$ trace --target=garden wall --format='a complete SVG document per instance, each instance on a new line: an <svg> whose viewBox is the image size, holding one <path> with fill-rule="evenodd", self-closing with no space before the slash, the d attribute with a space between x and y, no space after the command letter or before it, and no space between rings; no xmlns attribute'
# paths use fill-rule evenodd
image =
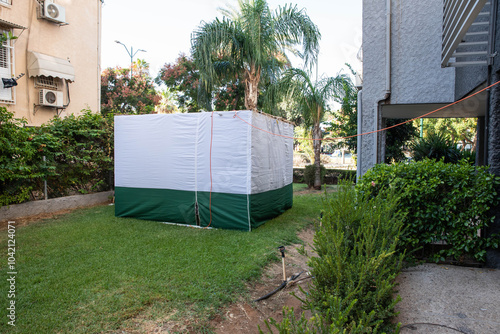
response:
<svg viewBox="0 0 500 334"><path fill-rule="evenodd" d="M14 220L19 218L37 215L44 213L52 213L63 210L72 209L91 206L104 203L109 202L115 191L106 191L92 194L78 195L56 198L45 200L33 201L20 204L16 204L8 206L4 206L0 208L0 221Z"/></svg>

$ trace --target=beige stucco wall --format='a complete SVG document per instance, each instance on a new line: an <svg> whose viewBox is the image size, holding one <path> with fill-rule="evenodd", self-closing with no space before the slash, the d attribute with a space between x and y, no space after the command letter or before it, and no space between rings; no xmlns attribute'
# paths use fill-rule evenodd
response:
<svg viewBox="0 0 500 334"><path fill-rule="evenodd" d="M15 90L15 104L0 104L15 113L15 117L23 117L27 119L29 125L39 125L53 118L57 112L55 108L37 107L34 115L34 105L38 100L39 89L34 87L34 78L28 77L27 64L27 51L34 51L60 58L70 60L75 72L75 81L69 83L70 102L67 108L59 111L62 118L71 114L80 114L81 110L89 108L94 112L99 112L100 102L100 56L101 0L54 0L54 3L65 8L66 21L68 25L59 25L37 17L38 4L37 0L12 0L12 6L0 5L0 18L27 28L24 31L20 29L13 29L13 34L20 37L13 41L15 53L15 75L26 73L24 77L18 80L18 85ZM63 88L65 105L67 102L66 85L64 83Z"/></svg>

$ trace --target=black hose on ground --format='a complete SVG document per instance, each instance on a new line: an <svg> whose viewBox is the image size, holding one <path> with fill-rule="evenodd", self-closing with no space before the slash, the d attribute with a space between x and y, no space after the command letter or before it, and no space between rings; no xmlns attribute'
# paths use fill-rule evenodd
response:
<svg viewBox="0 0 500 334"><path fill-rule="evenodd" d="M296 280L304 271L303 271L299 273L290 277L290 279L286 280L283 281L280 286L271 292L253 301L254 302L256 302L267 299L268 298L284 288L292 281Z"/></svg>

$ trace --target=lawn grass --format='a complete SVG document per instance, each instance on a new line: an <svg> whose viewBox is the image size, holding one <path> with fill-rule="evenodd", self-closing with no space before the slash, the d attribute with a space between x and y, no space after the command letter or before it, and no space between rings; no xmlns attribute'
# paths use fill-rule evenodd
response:
<svg viewBox="0 0 500 334"><path fill-rule="evenodd" d="M161 224L157 222L114 217L114 206L103 206L78 210L57 219L43 221L20 228L16 231L16 318L16 327L8 326L5 314L7 302L6 259L0 265L3 278L0 282L1 319L0 332L21 333L89 333L112 332L128 325L131 319L139 315L143 318L164 319L173 314L175 319L193 318L202 325L223 305L234 300L237 295L245 292L245 282L259 277L264 266L271 261L278 260L277 246L297 242L296 232L318 219L321 203L319 194L295 196L293 208L251 232L220 230L205 230ZM7 255L7 231L0 231L0 250Z"/></svg>

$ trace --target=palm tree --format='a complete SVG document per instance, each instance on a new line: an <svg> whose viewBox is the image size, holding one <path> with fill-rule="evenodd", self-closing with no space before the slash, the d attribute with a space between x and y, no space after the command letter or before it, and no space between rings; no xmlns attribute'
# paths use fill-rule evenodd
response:
<svg viewBox="0 0 500 334"><path fill-rule="evenodd" d="M315 189L321 189L320 162L322 132L320 127L320 123L324 117L327 106L329 100L341 96L343 90L343 86L348 78L344 75L339 75L335 77L322 78L314 82L306 71L295 68L290 68L285 71L279 81L272 85L266 93L265 106L265 111L272 112L276 110L276 105L282 101L293 102L306 127L312 128L311 132L313 141L315 173L314 186Z"/></svg>
<svg viewBox="0 0 500 334"><path fill-rule="evenodd" d="M291 5L282 7L272 12L265 0L239 0L239 10L225 10L224 14L229 15L221 20L217 18L212 23L204 23L192 34L192 53L205 85L208 89L224 78L238 79L243 81L245 89L245 108L256 111L259 91L259 84L263 78L273 78L283 66L289 62L283 52L287 50L302 57L307 65L315 62L319 48L320 33L317 27L310 19L304 10ZM302 51L296 48L302 44Z"/></svg>

